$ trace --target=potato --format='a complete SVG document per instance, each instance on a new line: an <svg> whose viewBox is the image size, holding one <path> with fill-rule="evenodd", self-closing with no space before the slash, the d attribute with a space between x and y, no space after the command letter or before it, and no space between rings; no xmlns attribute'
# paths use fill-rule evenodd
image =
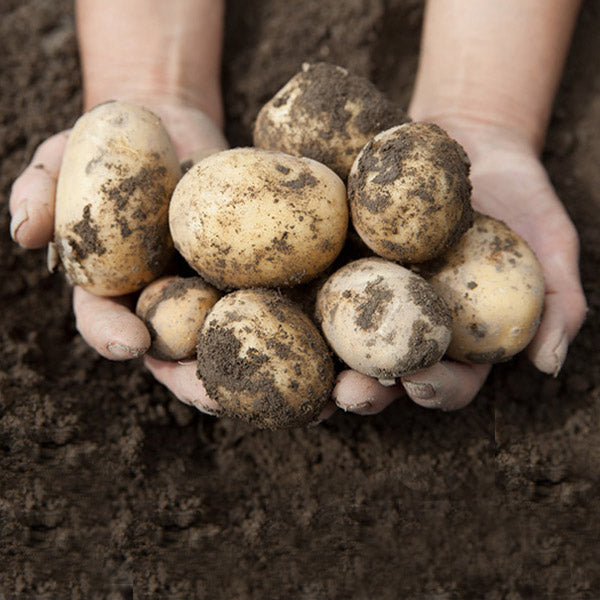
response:
<svg viewBox="0 0 600 600"><path fill-rule="evenodd" d="M285 152L293 155L310 157L328 166L345 180L356 156L369 139L381 131L409 120L403 110L390 101L367 79L349 74L344 68L325 63L303 64L302 71L294 76L260 111L255 122L253 138L256 147Z"/></svg>
<svg viewBox="0 0 600 600"><path fill-rule="evenodd" d="M470 201L471 186L468 178L470 163L462 147L436 125L424 123L407 123L380 133L364 146L353 165L348 180L348 194L352 222L361 238L379 256L405 264L416 263L432 259L456 242L472 223L472 211Z"/></svg>
<svg viewBox="0 0 600 600"><path fill-rule="evenodd" d="M316 308L316 317L322 328L325 337L337 355L350 367L363 374L378 378L384 382L421 370L438 362L442 357L450 341L451 321L449 309L434 290L423 278L404 267L377 257L360 259L347 264L331 276L318 293Z"/></svg>
<svg viewBox="0 0 600 600"><path fill-rule="evenodd" d="M109 102L100 105L80 117L70 134L57 181L54 243L70 282L98 295L111 296L126 294L140 289L153 280L162 272L172 253L172 244L168 229L168 205L171 194L181 174L178 159L170 139L159 118L145 108L122 102Z"/></svg>
<svg viewBox="0 0 600 600"><path fill-rule="evenodd" d="M349 216L344 183L330 169L313 160L252 148L237 148L211 155L192 167L182 178L174 192L170 208L170 227L175 246L191 266L210 283L223 290L252 287L271 287L296 285L314 278L334 261L344 244Z"/></svg>
<svg viewBox="0 0 600 600"><path fill-rule="evenodd" d="M304 425L316 420L330 396L334 381L333 362L326 344L315 325L297 305L285 299L274 290L255 289L236 291L226 295L214 305L198 335L198 375L203 381L209 396L219 403L226 415L243 419L263 428L286 428Z"/></svg>
<svg viewBox="0 0 600 600"><path fill-rule="evenodd" d="M136 314L144 321L150 332L152 341L148 354L160 360L178 361L195 356L197 335L209 309L217 302L221 295L217 290L199 277L181 277L171 276L159 279L147 286L139 296L136 307Z"/></svg>
<svg viewBox="0 0 600 600"><path fill-rule="evenodd" d="M454 247L444 254L441 258L422 268L423 275L446 301L451 309L453 318L452 339L447 352L448 357L459 361L477 363L493 363L506 360L527 346L536 332L542 313L545 290L542 270L533 252L523 239L502 222L476 212L473 226Z"/></svg>

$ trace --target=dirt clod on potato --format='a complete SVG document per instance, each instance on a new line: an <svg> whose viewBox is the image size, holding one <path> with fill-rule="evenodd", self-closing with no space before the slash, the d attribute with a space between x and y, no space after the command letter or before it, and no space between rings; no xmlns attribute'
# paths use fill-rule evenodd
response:
<svg viewBox="0 0 600 600"><path fill-rule="evenodd" d="M333 362L326 344L315 325L297 306L274 290L256 289L233 292L223 297L212 309L198 335L198 376L202 379L209 396L218 402L226 415L243 419L261 428L278 429L305 425L317 419L333 388Z"/></svg>
<svg viewBox="0 0 600 600"><path fill-rule="evenodd" d="M349 73L341 67L326 63L304 64L302 71L295 75L259 112L254 129L254 146L312 158L328 166L345 180L356 156L367 141L376 134L393 126L406 122L408 118L404 110L389 100L367 79Z"/></svg>

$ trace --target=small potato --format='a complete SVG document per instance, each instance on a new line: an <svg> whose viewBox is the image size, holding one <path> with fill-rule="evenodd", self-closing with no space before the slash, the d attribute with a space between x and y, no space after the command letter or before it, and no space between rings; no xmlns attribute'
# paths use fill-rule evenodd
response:
<svg viewBox="0 0 600 600"><path fill-rule="evenodd" d="M500 221L476 212L473 226L456 245L437 260L423 268L423 274L451 308L453 320L452 340L447 352L448 357L459 361L478 363L493 363L507 360L527 346L535 334L541 318L545 289L541 268L533 252L522 238Z"/></svg>
<svg viewBox="0 0 600 600"><path fill-rule="evenodd" d="M471 188L469 177L470 163L462 147L436 125L424 123L407 123L380 133L364 146L353 165L348 180L348 193L352 222L363 241L379 256L402 263L416 263L432 259L456 242L472 223L472 211L470 201Z"/></svg>
<svg viewBox="0 0 600 600"><path fill-rule="evenodd" d="M209 156L194 166L182 177L173 195L170 208L170 226L175 246L192 268L218 289L229 290L237 288L291 286L308 281L326 269L335 259L343 247L349 218L344 184L330 169L313 160L252 148L237 148Z"/></svg>
<svg viewBox="0 0 600 600"><path fill-rule="evenodd" d="M336 354L350 367L363 374L378 378L384 382L421 370L438 362L442 357L450 341L451 321L449 309L434 290L422 277L395 263L377 257L359 259L344 266L329 278L318 294L316 308L316 316L326 338Z"/></svg>
<svg viewBox="0 0 600 600"><path fill-rule="evenodd" d="M159 118L146 108L122 102L110 102L99 105L79 118L70 134L57 181L54 243L70 282L98 295L111 296L126 294L140 289L160 275L172 254L172 244L168 228L168 205L171 194L181 175L178 159L170 139Z"/></svg>
<svg viewBox="0 0 600 600"><path fill-rule="evenodd" d="M278 429L305 425L317 419L330 396L334 381L333 362L326 344L315 325L299 307L272 290L238 290L225 296L214 305L198 335L198 376L202 379L209 396L218 402L227 415L243 419L263 428Z"/></svg>
<svg viewBox="0 0 600 600"><path fill-rule="evenodd" d="M199 277L182 277L170 276L157 280L144 289L140 295L136 307L136 314L144 321L150 332L152 341L148 354L160 360L177 361L195 356L197 335L209 309L217 302L221 295L218 291Z"/></svg>
<svg viewBox="0 0 600 600"><path fill-rule="evenodd" d="M407 121L408 117L402 109L390 101L367 79L352 75L341 67L325 63L303 64L302 71L294 76L260 111L255 122L253 139L256 147L285 152L293 155L310 157L328 166L343 179L347 177L354 159L367 141L379 132Z"/></svg>

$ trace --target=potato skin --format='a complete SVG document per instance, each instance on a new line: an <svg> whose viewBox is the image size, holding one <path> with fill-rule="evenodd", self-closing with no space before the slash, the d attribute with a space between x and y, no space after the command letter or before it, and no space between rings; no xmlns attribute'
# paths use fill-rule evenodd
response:
<svg viewBox="0 0 600 600"><path fill-rule="evenodd" d="M451 323L449 309L434 290L422 277L395 263L377 257L360 259L347 264L331 276L318 293L316 308L316 317L322 328L325 337L337 355L350 367L361 373L384 380L394 379L421 370L438 362L442 357L450 341Z"/></svg>
<svg viewBox="0 0 600 600"><path fill-rule="evenodd" d="M238 148L211 155L192 167L182 178L174 192L170 208L170 227L175 246L192 268L215 287L224 290L240 288L291 286L309 281L331 265L343 247L349 218L345 185L330 169L313 160L252 148Z"/></svg>
<svg viewBox="0 0 600 600"><path fill-rule="evenodd" d="M221 296L220 292L199 277L184 277L170 276L158 279L145 288L139 296L136 307L136 314L144 321L150 332L152 342L147 354L160 360L177 361L193 357L196 352L197 334L209 310Z"/></svg>
<svg viewBox="0 0 600 600"><path fill-rule="evenodd" d="M330 396L334 381L333 361L326 344L313 322L293 303L285 299L273 289L237 290L222 297L211 310L198 335L198 376L202 379L209 396L218 402L226 415L242 419L262 428L276 429L302 426L316 420Z"/></svg>
<svg viewBox="0 0 600 600"><path fill-rule="evenodd" d="M453 322L452 340L447 352L448 357L459 361L471 363L494 363L507 360L527 346L535 334L542 314L545 289L542 271L535 255L523 239L502 222L476 212L473 226L454 247L433 263L421 267L423 274L429 282L447 302L452 312Z"/></svg>
<svg viewBox="0 0 600 600"><path fill-rule="evenodd" d="M172 243L168 229L168 205L171 194L181 174L178 159L170 139L159 118L143 107L122 102L107 102L94 108L79 118L69 136L57 184L54 241L69 281L97 295L114 296L137 291L161 274L172 253Z"/></svg>
<svg viewBox="0 0 600 600"><path fill-rule="evenodd" d="M356 156L369 139L381 131L408 121L407 113L390 101L369 81L365 78L349 74L345 68L326 63L303 64L301 70L262 107L254 125L253 142L256 147L312 158L328 166L345 180Z"/></svg>
<svg viewBox="0 0 600 600"><path fill-rule="evenodd" d="M348 195L352 222L363 241L379 256L405 264L417 263L430 260L455 243L472 223L472 211L470 202L471 186L469 179L470 162L462 147L436 125L414 122L391 128L377 135L364 146L353 165L348 180Z"/></svg>

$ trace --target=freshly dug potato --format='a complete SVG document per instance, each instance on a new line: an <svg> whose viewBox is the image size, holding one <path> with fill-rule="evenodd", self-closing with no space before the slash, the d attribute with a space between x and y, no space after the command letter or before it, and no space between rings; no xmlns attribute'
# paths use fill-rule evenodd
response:
<svg viewBox="0 0 600 600"><path fill-rule="evenodd" d="M541 268L534 254L525 241L502 222L476 212L473 226L457 244L432 264L425 266L422 272L429 282L446 301L451 309L453 318L452 339L447 352L448 357L459 361L478 363L493 363L506 360L527 346L536 332L542 313L545 288Z"/></svg>
<svg viewBox="0 0 600 600"><path fill-rule="evenodd" d="M379 132L407 121L408 117L402 109L390 101L367 79L352 75L341 67L325 63L303 64L302 71L295 75L260 111L255 122L253 139L256 147L285 152L293 155L310 157L330 167L343 179L347 177L354 159L367 141Z"/></svg>
<svg viewBox="0 0 600 600"><path fill-rule="evenodd" d="M223 290L252 287L271 287L296 285L314 278L334 261L344 244L349 216L344 183L330 169L313 160L252 148L237 148L211 155L192 167L182 178L174 192L170 208L170 227L175 246L191 266L210 283Z"/></svg>
<svg viewBox="0 0 600 600"><path fill-rule="evenodd" d="M384 382L418 371L434 364L441 359L450 341L451 321L449 309L435 291L422 277L395 263L376 257L360 259L347 264L331 276L319 292L317 299L316 316L326 338L336 354L350 367L364 374L378 378Z"/></svg>
<svg viewBox="0 0 600 600"><path fill-rule="evenodd" d="M334 381L333 362L326 344L315 325L297 305L285 299L274 290L256 289L235 291L221 298L211 310L198 335L198 373L210 397L217 401L227 415L243 419L263 428L275 429L301 426L316 420L330 396Z"/></svg>
<svg viewBox="0 0 600 600"><path fill-rule="evenodd" d="M98 295L115 296L139 290L161 274L172 253L172 244L168 228L168 205L171 194L181 174L178 159L170 139L159 118L143 107L122 102L109 102L96 107L79 118L70 134L57 183L54 243L70 282Z"/></svg>
<svg viewBox="0 0 600 600"><path fill-rule="evenodd" d="M140 295L136 307L136 314L144 321L150 332L152 341L148 354L160 360L175 361L193 357L196 351L197 335L209 309L217 302L221 295L216 289L208 284L200 277L183 277L169 276L157 280L144 289Z"/></svg>
<svg viewBox="0 0 600 600"><path fill-rule="evenodd" d="M440 128L432 124L415 122L401 125L382 132L367 143L354 162L348 180L348 196L353 224L361 238L379 256L402 263L417 263L432 259L456 242L472 223L472 211L470 201L471 187L469 179L470 163L463 149Z"/></svg>

